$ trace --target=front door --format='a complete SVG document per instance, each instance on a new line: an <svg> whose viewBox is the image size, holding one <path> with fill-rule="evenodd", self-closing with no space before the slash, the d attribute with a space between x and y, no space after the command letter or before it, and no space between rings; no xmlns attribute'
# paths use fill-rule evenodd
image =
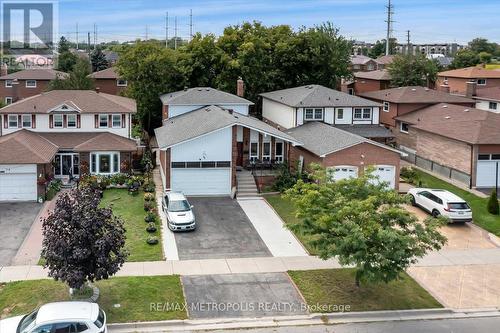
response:
<svg viewBox="0 0 500 333"><path fill-rule="evenodd" d="M55 156L53 164L54 164L54 173L55 177L79 176L79 155L72 153L60 153Z"/></svg>
<svg viewBox="0 0 500 333"><path fill-rule="evenodd" d="M243 166L243 142L237 142L237 154L238 152L236 163L237 166Z"/></svg>
<svg viewBox="0 0 500 333"><path fill-rule="evenodd" d="M63 176L68 176L72 175L72 155L62 155L61 158L62 167L61 170L62 171L61 174Z"/></svg>

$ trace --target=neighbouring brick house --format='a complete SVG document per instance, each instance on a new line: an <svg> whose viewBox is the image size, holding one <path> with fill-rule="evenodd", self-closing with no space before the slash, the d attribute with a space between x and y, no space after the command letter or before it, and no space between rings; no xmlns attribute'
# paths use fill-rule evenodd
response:
<svg viewBox="0 0 500 333"><path fill-rule="evenodd" d="M295 146L291 147L289 158L290 164L308 169L311 163L317 163L331 171L333 180L337 180L354 177L364 173L366 168L374 168L373 174L380 181L387 182L391 188L399 189L400 158L403 153L388 146L339 129L321 122L310 122L303 125L287 130L286 133L302 142L303 146Z"/></svg>
<svg viewBox="0 0 500 333"><path fill-rule="evenodd" d="M342 86L342 91L349 94L358 95L364 93L373 91L384 90L390 88L391 74L386 70L372 70L374 71L360 72L354 72L354 81L343 83Z"/></svg>
<svg viewBox="0 0 500 333"><path fill-rule="evenodd" d="M450 94L445 92L418 86L408 86L377 91L373 91L359 94L359 96L370 99L378 103L382 104L380 115L380 123L394 130L396 126L396 122L395 118L412 112L416 110L440 103L447 103L460 105L473 108L476 102L472 99Z"/></svg>
<svg viewBox="0 0 500 333"><path fill-rule="evenodd" d="M22 99L40 94L48 89L49 83L57 77L62 78L66 78L69 74L51 69L33 68L35 69L29 69L23 70L9 74L5 72L0 77L0 98L6 105Z"/></svg>
<svg viewBox="0 0 500 333"><path fill-rule="evenodd" d="M496 165L500 160L500 114L488 111L470 108L464 106L442 103L424 108L413 112L396 117L398 131L394 131L399 148L409 153L412 158L419 160L422 166L463 182L473 187L486 188L495 186L496 176Z"/></svg>
<svg viewBox="0 0 500 333"><path fill-rule="evenodd" d="M450 93L455 94L470 96L474 95L474 91L476 88L469 83L475 83L478 90L481 89L495 87L500 87L500 70L487 69L480 67L469 67L467 68L451 70L438 73L436 85L440 89L447 89Z"/></svg>
<svg viewBox="0 0 500 333"><path fill-rule="evenodd" d="M98 71L93 73L89 75L94 81L96 90L97 88L101 92L114 95L120 95L124 92L128 85L127 80L121 79L118 74L115 67L111 67L104 70Z"/></svg>
<svg viewBox="0 0 500 333"><path fill-rule="evenodd" d="M386 69L391 65L394 60L395 55L383 55L376 59L375 60L377 64L377 69L380 70Z"/></svg>
<svg viewBox="0 0 500 333"><path fill-rule="evenodd" d="M476 94L471 98L474 98L476 102L476 108L493 112L500 112L500 86L498 87L494 87L481 89L477 90Z"/></svg>
<svg viewBox="0 0 500 333"><path fill-rule="evenodd" d="M361 55L354 55L352 56L351 57L351 69L353 72L364 71L371 71L377 69L377 64L375 60L367 56Z"/></svg>

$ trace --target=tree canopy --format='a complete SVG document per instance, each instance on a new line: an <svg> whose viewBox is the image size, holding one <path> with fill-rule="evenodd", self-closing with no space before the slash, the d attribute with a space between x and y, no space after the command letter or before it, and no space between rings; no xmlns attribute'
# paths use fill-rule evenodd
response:
<svg viewBox="0 0 500 333"><path fill-rule="evenodd" d="M94 81L88 76L91 72L90 64L86 59L78 58L75 64L70 72L68 78L64 78L57 76L55 80L52 80L49 84L48 90L89 90L94 89Z"/></svg>
<svg viewBox="0 0 500 333"><path fill-rule="evenodd" d="M367 281L379 281L388 282L398 278L399 274L429 251L439 250L447 239L439 233L438 229L444 222L443 220L430 218L423 223L418 222L417 217L402 206L409 202L407 197L401 196L395 191L388 189L384 183L378 185L370 173L366 173L360 177L332 182L328 172L317 165L312 165L315 182L307 183L299 180L295 186L286 192L286 196L291 199L296 209L300 221L290 227L311 236L311 244L317 249L322 259L336 257L341 265L353 265L356 270L356 284Z"/></svg>
<svg viewBox="0 0 500 333"><path fill-rule="evenodd" d="M461 68L470 67L478 65L480 61L479 57L480 56L473 51L468 49L463 49L458 51L457 51L451 65L452 68Z"/></svg>
<svg viewBox="0 0 500 333"><path fill-rule="evenodd" d="M90 55L90 59L92 67L92 71L94 72L104 70L108 68L109 64L107 60L105 55L102 50L101 47L97 47Z"/></svg>
<svg viewBox="0 0 500 333"><path fill-rule="evenodd" d="M72 70L77 61L78 56L70 51L70 45L66 38L62 35L58 44L57 69L64 72L68 72Z"/></svg>
<svg viewBox="0 0 500 333"><path fill-rule="evenodd" d="M396 55L388 70L391 75L391 85L395 87L412 86L428 86L436 81L437 75L439 71L439 65L433 59L428 59L422 55Z"/></svg>
<svg viewBox="0 0 500 333"><path fill-rule="evenodd" d="M46 261L44 267L48 268L50 277L67 283L71 288L80 289L85 283L108 278L116 273L122 266L127 256L127 252L124 248L125 244L125 231L122 220L114 216L111 209L99 207L100 199L99 193L90 187L85 187L62 194L57 200L54 211L43 221L43 233L42 256Z"/></svg>

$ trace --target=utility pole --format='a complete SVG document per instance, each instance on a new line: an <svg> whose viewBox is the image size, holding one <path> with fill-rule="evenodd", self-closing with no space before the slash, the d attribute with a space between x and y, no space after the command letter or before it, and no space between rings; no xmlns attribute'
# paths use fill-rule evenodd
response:
<svg viewBox="0 0 500 333"><path fill-rule="evenodd" d="M193 36L193 18L192 9L190 9L190 40L192 40Z"/></svg>
<svg viewBox="0 0 500 333"><path fill-rule="evenodd" d="M165 23L165 47L168 48L168 12L166 12Z"/></svg>
<svg viewBox="0 0 500 333"><path fill-rule="evenodd" d="M145 32L145 39L147 42L148 38L148 25L146 25Z"/></svg>
<svg viewBox="0 0 500 333"><path fill-rule="evenodd" d="M392 22L393 24L392 15L394 14L393 10L393 6L391 0L388 0L387 13L387 27L386 46L386 55L390 55L390 42L392 35Z"/></svg>
<svg viewBox="0 0 500 333"><path fill-rule="evenodd" d="M177 16L175 16L175 18L174 23L175 21L174 28L174 33L175 31L174 38L174 49L177 49Z"/></svg>
<svg viewBox="0 0 500 333"><path fill-rule="evenodd" d="M97 28L95 22L94 24L93 40L93 46L94 44L93 48L95 51L96 47L96 40L97 42L96 34L97 34L96 32Z"/></svg>
<svg viewBox="0 0 500 333"><path fill-rule="evenodd" d="M407 30L407 55L410 55L411 54L410 50L411 46L410 35L410 30Z"/></svg>
<svg viewBox="0 0 500 333"><path fill-rule="evenodd" d="M90 60L90 52L91 54L90 49L90 44L91 46L90 42L91 44L90 32L88 32L88 42L87 47L89 58Z"/></svg>
<svg viewBox="0 0 500 333"><path fill-rule="evenodd" d="M78 27L79 29L78 25L78 21L76 24L76 48L78 51L79 47L79 38Z"/></svg>

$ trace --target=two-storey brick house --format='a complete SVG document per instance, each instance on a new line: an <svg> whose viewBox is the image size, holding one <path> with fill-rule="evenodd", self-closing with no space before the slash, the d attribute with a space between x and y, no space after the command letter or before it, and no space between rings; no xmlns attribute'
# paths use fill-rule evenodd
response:
<svg viewBox="0 0 500 333"><path fill-rule="evenodd" d="M128 85L127 80L120 78L117 72L115 67L111 67L104 70L98 71L88 75L94 80L95 88L100 90L100 92L116 95L122 95L126 89Z"/></svg>
<svg viewBox="0 0 500 333"><path fill-rule="evenodd" d="M51 177L60 178L67 181L79 176L82 164L88 167L90 174L109 175L127 171L131 164L132 153L137 150L137 143L131 139L131 117L136 111L135 100L89 90L54 90L24 99L0 109L0 201L34 200L43 195L44 188L38 184Z"/></svg>

